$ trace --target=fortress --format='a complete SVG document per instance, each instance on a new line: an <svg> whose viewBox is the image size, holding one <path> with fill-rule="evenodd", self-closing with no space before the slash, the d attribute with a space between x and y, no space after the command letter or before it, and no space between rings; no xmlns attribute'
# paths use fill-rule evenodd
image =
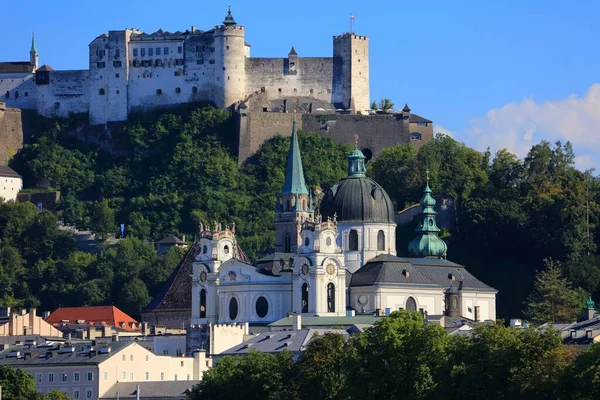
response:
<svg viewBox="0 0 600 400"><path fill-rule="evenodd" d="M375 155L383 148L399 143L413 142L417 146L433 138L432 121L411 114L408 106L396 114L376 115L370 108L369 75L369 38L349 32L333 37L333 58L300 57L293 47L286 58L250 58L250 46L245 40L245 28L237 24L230 9L222 24L204 32L193 27L182 32L157 31L149 34L136 29L110 31L95 38L89 45L89 69L56 71L46 64L39 67L39 57L33 37L29 61L13 62L0 62L0 101L4 101L7 107L34 110L41 115L51 117L66 117L72 113L87 113L92 126L127 120L130 112L143 111L184 103L206 101L235 112L238 118L239 158L241 162L255 152L263 141L277 133L288 134L291 130L291 118L284 115L293 109L304 115L299 122L300 127L314 129L349 144L353 143L352 134L357 133L374 145L366 151ZM352 118L344 114L359 114L363 118ZM346 125L347 135L336 125Z"/></svg>

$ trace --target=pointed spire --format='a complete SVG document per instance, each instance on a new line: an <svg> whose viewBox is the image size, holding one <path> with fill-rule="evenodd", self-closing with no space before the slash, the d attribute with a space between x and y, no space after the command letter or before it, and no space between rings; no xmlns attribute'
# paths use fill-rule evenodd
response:
<svg viewBox="0 0 600 400"><path fill-rule="evenodd" d="M295 195L295 211L302 211L300 201L299 195L297 192Z"/></svg>
<svg viewBox="0 0 600 400"><path fill-rule="evenodd" d="M313 194L312 189L309 194L309 212L314 212L314 205Z"/></svg>
<svg viewBox="0 0 600 400"><path fill-rule="evenodd" d="M358 149L358 140L359 136L356 134L354 135L355 143L355 147L353 151L348 155L348 177L354 178L361 177L365 177L366 170L365 163L366 158L362 152L362 151Z"/></svg>
<svg viewBox="0 0 600 400"><path fill-rule="evenodd" d="M233 16L231 11L231 7L229 5L228 12L223 22L223 24L227 26L230 25L235 25L237 24Z"/></svg>
<svg viewBox="0 0 600 400"><path fill-rule="evenodd" d="M436 217L437 213L434 209L436 202L431 194L432 192L429 186L429 171L427 171L427 183L420 202L422 208L421 215L421 223L416 230L418 236L409 243L408 249L410 254L417 257L436 258L444 258L447 251L447 245L438 235L440 231L436 223Z"/></svg>
<svg viewBox="0 0 600 400"><path fill-rule="evenodd" d="M35 36L33 31L32 34L32 41L30 53L37 53L35 42Z"/></svg>
<svg viewBox="0 0 600 400"><path fill-rule="evenodd" d="M294 47L293 45L288 55L297 55L297 53Z"/></svg>
<svg viewBox="0 0 600 400"><path fill-rule="evenodd" d="M405 105L403 109L401 110L404 112L410 112L411 110L407 103L405 103Z"/></svg>
<svg viewBox="0 0 600 400"><path fill-rule="evenodd" d="M308 191L305 184L302 163L298 141L296 126L296 117L294 112L292 132L292 136L288 155L286 172L283 190L283 194L303 194L308 195Z"/></svg>

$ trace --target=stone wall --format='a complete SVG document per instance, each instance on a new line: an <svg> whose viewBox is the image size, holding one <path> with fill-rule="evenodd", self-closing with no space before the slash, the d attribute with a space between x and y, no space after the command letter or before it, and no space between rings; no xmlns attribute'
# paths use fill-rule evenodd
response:
<svg viewBox="0 0 600 400"><path fill-rule="evenodd" d="M22 148L24 139L23 130L21 110L18 109L6 108L4 103L0 101L0 165L7 165L9 160Z"/></svg>
<svg viewBox="0 0 600 400"><path fill-rule="evenodd" d="M42 204L42 209L54 212L56 207L56 203L60 200L60 191L51 191L49 192L22 192L18 193L17 198L17 202L30 202L36 205L40 203Z"/></svg>
<svg viewBox="0 0 600 400"><path fill-rule="evenodd" d="M355 144L354 135L359 134L359 145L368 158L379 155L384 148L391 147L399 143L411 143L407 115L400 114L388 115L337 115L303 114L297 116L297 128L307 132L314 132L331 137L338 142L350 145ZM238 159L241 164L255 153L265 141L279 134L290 137L292 126L292 117L291 113L246 112L238 114Z"/></svg>

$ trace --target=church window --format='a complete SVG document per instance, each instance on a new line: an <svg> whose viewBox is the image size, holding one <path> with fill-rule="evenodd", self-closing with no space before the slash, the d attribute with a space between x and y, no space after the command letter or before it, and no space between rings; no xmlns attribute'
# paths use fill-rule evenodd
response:
<svg viewBox="0 0 600 400"><path fill-rule="evenodd" d="M168 55L169 53L169 49L168 47L164 47L163 51L164 50L163 54L165 55Z"/></svg>
<svg viewBox="0 0 600 400"><path fill-rule="evenodd" d="M144 57L146 54L146 50L145 48L141 48L140 51L141 56Z"/></svg>
<svg viewBox="0 0 600 400"><path fill-rule="evenodd" d="M100 90L99 88L99 95L105 95L105 91L102 87Z"/></svg>
<svg viewBox="0 0 600 400"><path fill-rule="evenodd" d="M357 251L358 249L358 232L354 229L349 232L348 242L349 240L348 246L348 250L353 251Z"/></svg>
<svg viewBox="0 0 600 400"><path fill-rule="evenodd" d="M417 305L415 300L413 297L409 297L406 302L406 309L409 311L413 312L417 310Z"/></svg>
<svg viewBox="0 0 600 400"><path fill-rule="evenodd" d="M139 49L135 48L133 50L133 55L134 57L138 56L138 50Z"/></svg>
<svg viewBox="0 0 600 400"><path fill-rule="evenodd" d="M182 46L178 46L178 54L182 54L183 50Z"/></svg>
<svg viewBox="0 0 600 400"><path fill-rule="evenodd" d="M327 285L327 308L328 312L335 312L335 286L332 282Z"/></svg>
<svg viewBox="0 0 600 400"><path fill-rule="evenodd" d="M177 87L175 90L176 93L179 94L181 93L181 88Z"/></svg>
<svg viewBox="0 0 600 400"><path fill-rule="evenodd" d="M301 313L308 313L308 302L309 298L308 293L308 284L306 283L305 282L302 286L302 304L301 302L302 309Z"/></svg>
<svg viewBox="0 0 600 400"><path fill-rule="evenodd" d="M310 244L310 239L307 237L306 236L305 241L304 243L307 248Z"/></svg>
<svg viewBox="0 0 600 400"><path fill-rule="evenodd" d="M382 251L386 250L385 249L385 235L383 230L379 230L378 234L377 235L377 250Z"/></svg>
<svg viewBox="0 0 600 400"><path fill-rule="evenodd" d="M229 303L229 319L231 320L235 320L238 314L238 303L236 298L234 297L232 297Z"/></svg>
<svg viewBox="0 0 600 400"><path fill-rule="evenodd" d="M223 249L223 250L225 254L229 254L230 250L229 246L227 245L225 245Z"/></svg>
<svg viewBox="0 0 600 400"><path fill-rule="evenodd" d="M269 305L267 300L264 296L260 296L256 301L255 307L256 309L256 313L259 318L264 318L266 317L268 313Z"/></svg>
<svg viewBox="0 0 600 400"><path fill-rule="evenodd" d="M148 47L148 54L149 56L153 56L154 54L154 50L151 46L149 49Z"/></svg>
<svg viewBox="0 0 600 400"><path fill-rule="evenodd" d="M197 93L197 89L198 90L196 86L193 86L192 89L192 93Z"/></svg>
<svg viewBox="0 0 600 400"><path fill-rule="evenodd" d="M206 290L204 289L203 288L200 292L200 318L206 318Z"/></svg>
<svg viewBox="0 0 600 400"><path fill-rule="evenodd" d="M289 233L286 233L285 235L284 248L284 252L288 253L291 252L291 238Z"/></svg>

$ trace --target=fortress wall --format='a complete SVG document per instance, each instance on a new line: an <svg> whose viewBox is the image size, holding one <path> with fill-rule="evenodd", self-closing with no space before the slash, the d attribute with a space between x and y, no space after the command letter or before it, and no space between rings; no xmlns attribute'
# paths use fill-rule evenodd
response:
<svg viewBox="0 0 600 400"><path fill-rule="evenodd" d="M289 74L289 60L285 58L251 58L246 60L246 93L260 92L263 87L266 91L270 99L297 97L313 97L321 101L331 102L333 83L333 58L306 58L298 57L296 63L296 74Z"/></svg>
<svg viewBox="0 0 600 400"><path fill-rule="evenodd" d="M420 126L416 123L410 123L409 129L410 133L419 133L421 136L421 140L416 139L411 137L410 142L418 149L423 145L433 140L434 136L433 127L433 123L428 123L427 126Z"/></svg>
<svg viewBox="0 0 600 400"><path fill-rule="evenodd" d="M7 165L9 160L15 155L17 151L21 149L23 145L23 134L21 110L10 108L5 108L4 103L0 103L0 165Z"/></svg>
<svg viewBox="0 0 600 400"><path fill-rule="evenodd" d="M36 94L35 75L31 74L24 75L22 74L0 74L0 101L6 102L6 107L24 109L35 109L36 105ZM6 92L10 92L8 98L6 96Z"/></svg>
<svg viewBox="0 0 600 400"><path fill-rule="evenodd" d="M297 116L297 128L309 132L314 132L331 137L338 142L354 146L354 134L359 134L359 148L364 149L369 149L374 157L379 155L383 149L399 143L410 143L409 130L407 124L401 115L335 115L303 114ZM292 126L292 115L288 113L272 113L248 112L239 116L239 138L238 159L241 164L259 149L263 142L279 134L290 137Z"/></svg>
<svg viewBox="0 0 600 400"><path fill-rule="evenodd" d="M87 113L89 109L89 71L85 70L50 71L50 85L37 85L37 110L39 114L49 117L53 116L64 117L68 117L69 113Z"/></svg>

